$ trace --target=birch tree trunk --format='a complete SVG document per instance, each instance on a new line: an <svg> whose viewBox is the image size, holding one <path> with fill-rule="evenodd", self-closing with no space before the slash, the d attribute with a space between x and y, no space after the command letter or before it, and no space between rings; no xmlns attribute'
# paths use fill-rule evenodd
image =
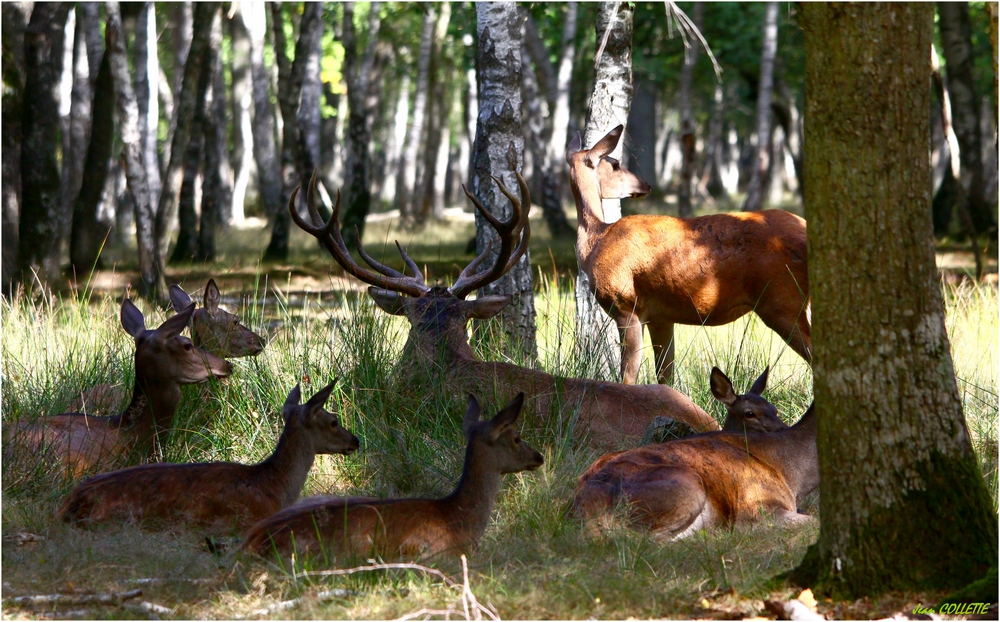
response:
<svg viewBox="0 0 1000 622"><path fill-rule="evenodd" d="M381 190L380 199L386 203L394 203L397 192L398 182L401 178L402 164L401 154L405 141L406 130L409 111L409 98L410 76L405 72L398 82L398 89L388 144L386 151L386 164L384 173L385 177Z"/></svg>
<svg viewBox="0 0 1000 622"><path fill-rule="evenodd" d="M143 152L143 140L139 126L139 113L128 65L119 7L118 2L108 2L105 6L107 16L106 33L106 53L109 57L115 84L117 107L121 121L121 133L128 188L134 203L139 263L142 282L142 295L152 300L159 300L167 294L161 264L153 234L153 208L147 183Z"/></svg>
<svg viewBox="0 0 1000 622"><path fill-rule="evenodd" d="M634 9L628 3L601 2L596 25L596 36L599 43L604 39L605 31L610 30L605 48L597 62L595 81L587 116L584 145L590 148L610 130L620 124L626 126L632 98L632 42ZM596 362L598 367L595 372L610 378L618 375L620 368L620 341L616 324L600 307L592 293L588 277L581 267L578 271L576 287L577 348L587 354L587 358ZM603 205L604 221L610 223L621 218L620 200L604 200ZM624 140L610 156L621 160Z"/></svg>
<svg viewBox="0 0 1000 622"><path fill-rule="evenodd" d="M135 83L137 102L139 110L139 124L143 148L143 157L152 204L157 205L161 192L160 162L157 149L159 114L159 96L158 89L159 65L157 51L157 32L154 5L151 1L142 5L136 24L134 53L136 74Z"/></svg>
<svg viewBox="0 0 1000 622"><path fill-rule="evenodd" d="M60 277L61 228L65 219L60 190L60 170L57 157L60 122L57 95L63 59L64 26L70 7L68 3L39 3L34 6L24 37L25 74L21 132L22 141L20 162L22 199L21 205L30 207L19 212L20 264L25 284L37 277L44 285Z"/></svg>
<svg viewBox="0 0 1000 622"><path fill-rule="evenodd" d="M761 209L767 192L766 188L770 163L770 145L771 127L770 120L775 56L777 47L778 27L778 2L767 2L763 32L764 32L757 105L757 144L752 153L751 176L743 208L744 211L755 211Z"/></svg>
<svg viewBox="0 0 1000 622"><path fill-rule="evenodd" d="M3 90L0 117L2 121L2 148L0 154L2 161L2 224L0 228L2 256L0 267L2 271L2 292L4 296L11 296L19 278L19 225L21 201L21 130L25 64L24 49L24 35L31 7L29 3L20 2L0 3L0 14L2 18L2 54Z"/></svg>
<svg viewBox="0 0 1000 622"><path fill-rule="evenodd" d="M92 81L89 71L86 40L84 34L86 29L84 16L82 10L76 10L71 65L73 74L68 129L68 135L64 137L64 145L69 145L63 156L62 174L64 213L73 214L73 208L81 188L84 167L92 122ZM77 277L86 275L72 261L71 251L71 268ZM70 226L70 245L72 250L74 232ZM72 218L67 224L72 224Z"/></svg>
<svg viewBox="0 0 1000 622"><path fill-rule="evenodd" d="M809 277L812 284L815 399L818 421L821 521L819 538L792 577L800 584L842 598L872 596L891 590L934 590L961 587L982 576L997 560L997 518L972 449L954 373L933 246L930 205L928 52L933 36L933 9L929 4L805 4L801 6L806 56L805 162L807 179L805 202L809 228Z"/></svg>
<svg viewBox="0 0 1000 622"><path fill-rule="evenodd" d="M402 176L396 190L396 206L400 211L400 218L408 226L412 226L416 213L414 206L414 199L417 175L418 158L423 137L427 103L430 64L436 15L436 8L431 4L426 4L424 10L424 20L417 61L417 69L416 88L411 122L407 131L406 145L401 156Z"/></svg>
<svg viewBox="0 0 1000 622"><path fill-rule="evenodd" d="M443 202L434 205L434 194L438 176L445 176L444 166L440 168L442 139L448 120L450 109L448 105L450 98L448 94L455 65L447 56L444 44L451 15L451 3L441 3L435 24L428 76L428 96L425 133L423 144L422 160L413 199L413 212L418 226L425 224L430 217L439 218L443 212ZM446 168L447 152L444 156Z"/></svg>
<svg viewBox="0 0 1000 622"><path fill-rule="evenodd" d="M283 210L280 168L275 141L276 133L274 108L269 93L269 73L264 63L264 52L267 30L265 4L261 1L253 1L243 5L242 16L249 34L250 48L250 66L253 94L253 154L258 177L258 186L265 214L272 220Z"/></svg>
<svg viewBox="0 0 1000 622"><path fill-rule="evenodd" d="M204 138L204 162L200 222L196 260L200 262L209 262L215 259L215 232L225 206L231 204L231 196L228 184L228 161L225 86L222 71L221 51L222 43L222 30L221 15L217 13L213 19L208 53L205 60L206 65L204 71L211 82L204 103L204 112L201 125Z"/></svg>
<svg viewBox="0 0 1000 622"><path fill-rule="evenodd" d="M696 40L686 52L680 78L680 88L678 96L678 103L681 124L680 133L682 160L678 193L678 215L683 218L692 216L691 193L691 187L694 164L695 150L695 127L691 109L691 90L694 67L697 61L700 48ZM694 2L691 18L696 28L701 31L703 25L704 7L703 2Z"/></svg>
<svg viewBox="0 0 1000 622"><path fill-rule="evenodd" d="M250 73L250 43L242 12L246 7L241 4L234 4L232 17L227 20L231 50L232 91L233 139L232 159L234 179L230 212L232 224L241 224L244 219L244 206L252 162L253 136L252 132L251 111L253 106L252 89Z"/></svg>
<svg viewBox="0 0 1000 622"><path fill-rule="evenodd" d="M479 110L473 152L470 190L493 216L505 221L511 217L512 207L491 179L491 175L503 180L506 186L516 192L517 184L510 158L510 148L513 143L515 166L520 167L523 161L523 135L520 116L521 106L521 27L515 3L481 2L476 5L478 45L477 65L479 90L478 101ZM529 253L525 253L519 262L504 276L479 291L478 295L507 294L512 296L512 303L502 311L502 318L511 343L515 350L532 359L536 357L535 332L535 314ZM483 253L492 239L492 252L485 265L492 265L500 246L497 233L477 212L476 219L476 253Z"/></svg>

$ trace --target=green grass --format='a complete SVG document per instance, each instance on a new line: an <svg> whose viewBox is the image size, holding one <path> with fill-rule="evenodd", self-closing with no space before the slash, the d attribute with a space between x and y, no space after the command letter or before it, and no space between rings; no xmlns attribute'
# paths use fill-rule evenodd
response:
<svg viewBox="0 0 1000 622"><path fill-rule="evenodd" d="M461 467L463 398L411 388L405 369L395 368L409 326L404 319L388 316L357 293L274 293L281 283L254 284L256 303L242 308L243 322L269 337L267 349L257 358L235 360L232 378L206 387L187 387L163 458L172 461L205 460L257 461L270 454L281 428L279 409L291 387L302 381L304 398L336 376L341 382L335 398L344 424L362 439L362 451L350 457L319 457L302 495L445 495L455 484ZM770 578L795 566L819 531L816 527L789 529L763 524L734 528L665 544L625 529L594 537L566 515L576 478L598 454L574 443L558 425L528 421L522 434L546 456L546 465L537 472L508 476L491 525L470 563L470 584L478 599L507 618L561 618L692 617L713 609L753 616L762 609L761 599L788 596L769 585ZM414 571L381 570L346 576L306 576L245 555L212 556L197 531L145 532L125 523L84 530L58 523L52 518L69 486L37 470L15 477L20 465L4 462L2 510L3 596L131 589L135 579L153 577L167 580L143 587L143 599L172 608L178 618L231 618L298 597L303 601L265 617L394 618L422 608L443 609L458 603L460 593L433 576ZM131 383L133 344L118 322L118 301L97 295L90 300L21 297L2 306L2 409L4 422L62 412L81 388L104 382ZM797 419L811 400L810 369L758 320L750 317L719 328L677 327L677 387L721 420L725 410L711 398L707 377L712 364L720 366L743 392L766 365L772 366L767 396L789 423ZM969 428L994 500L997 495L997 289L988 286L946 286L947 323ZM547 268L537 272L539 368L564 376L600 374L599 352L578 350L574 337L572 285L566 274ZM503 357L499 325L489 323L490 337L476 345L484 359ZM134 617L135 610L104 606L88 611L92 617ZM459 562L441 559L433 565L460 583ZM168 314L139 303L149 326L157 326ZM512 396L482 396L485 412L492 412ZM4 616L35 616L44 609L21 610L5 605ZM331 588L347 590L326 600L315 596ZM651 359L647 356L641 378L652 380ZM22 543L17 534L40 535L41 541ZM442 252L442 264L468 260ZM548 265L536 252L535 265Z"/></svg>

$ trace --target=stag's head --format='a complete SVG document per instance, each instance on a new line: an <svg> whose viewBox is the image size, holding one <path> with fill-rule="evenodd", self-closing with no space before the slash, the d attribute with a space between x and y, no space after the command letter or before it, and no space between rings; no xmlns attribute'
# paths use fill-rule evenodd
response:
<svg viewBox="0 0 1000 622"><path fill-rule="evenodd" d="M313 175L306 199L310 222L297 212L295 203L299 189L294 190L289 202L289 211L294 222L306 232L316 237L346 271L369 285L368 292L378 306L388 313L407 317L411 324L410 340L406 347L446 347L464 356L473 357L467 340L466 327L470 319L486 319L495 315L510 303L510 296L483 296L471 301L465 299L470 293L497 280L513 267L527 251L530 235L529 219L530 197L527 185L519 173L515 173L524 204L496 177L491 177L512 204L512 214L506 222L496 218L463 186L465 193L483 217L499 233L500 249L492 264L482 269L492 252L492 241L488 242L486 249L466 266L451 286L427 285L420 269L397 241L396 245L406 267L400 272L375 260L364 249L358 236L358 252L370 268L363 267L354 261L341 235L339 224L340 194L339 190L330 221L323 223L317 208L317 176Z"/></svg>

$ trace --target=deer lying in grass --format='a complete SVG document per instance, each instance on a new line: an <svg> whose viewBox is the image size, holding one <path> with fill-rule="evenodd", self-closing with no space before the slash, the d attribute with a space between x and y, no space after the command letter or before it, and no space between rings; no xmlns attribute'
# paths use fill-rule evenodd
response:
<svg viewBox="0 0 1000 622"><path fill-rule="evenodd" d="M105 417L71 413L41 417L32 422L20 421L4 427L4 454L9 459L19 455L24 459L45 458L63 464L74 477L97 468L104 469L128 461L142 461L152 457L166 430L170 427L181 397L180 385L206 382L211 378L225 378L233 370L228 362L194 346L189 339L180 335L194 311L194 304L168 319L156 330L146 330L143 315L127 298L121 306L121 324L135 340L135 381L131 403L121 414Z"/></svg>
<svg viewBox="0 0 1000 622"><path fill-rule="evenodd" d="M630 522L666 539L677 539L689 536L699 530L757 520L764 514L772 514L778 522L795 523L813 520L795 510L803 497L819 486L818 456L816 446L816 418L811 405L800 421L790 428L774 432L742 432L724 431L697 435L656 445L649 445L599 459L579 480L573 505L575 513L589 522L607 518L618 505L624 503Z"/></svg>
<svg viewBox="0 0 1000 622"><path fill-rule="evenodd" d="M710 387L714 397L726 407L727 414L722 427L723 431L740 432L776 432L789 428L778 416L776 407L761 396L766 387L769 371L769 367L756 379L747 393L739 395L735 393L732 382L718 367L713 367L710 376ZM585 473L579 478L579 482L587 481L602 469L604 465L626 452L622 451L603 455L590 465Z"/></svg>
<svg viewBox="0 0 1000 622"><path fill-rule="evenodd" d="M453 492L443 499L332 499L306 500L256 524L246 534L244 548L261 555L294 553L298 555L324 553L334 556L377 556L385 559L402 557L419 558L443 554L456 556L474 549L489 523L503 474L538 469L544 462L542 455L522 440L515 425L524 401L524 394L520 393L490 421L480 421L480 404L470 393L463 426L467 447L461 479Z"/></svg>
<svg viewBox="0 0 1000 622"><path fill-rule="evenodd" d="M221 294L214 280L210 278L204 290L203 308L195 310L189 321L191 339L195 346L222 358L235 358L258 355L263 349L263 342L260 336L240 323L239 317L220 308ZM112 412L124 402L127 396L124 388L120 385L100 384L84 391L70 403L69 410L90 413ZM169 287L170 298L173 308L179 313L194 303L189 295L179 286L175 284Z"/></svg>
<svg viewBox="0 0 1000 622"><path fill-rule="evenodd" d="M603 449L617 449L640 439L654 417L660 414L685 423L698 432L720 428L716 421L686 396L664 385L629 385L574 378L565 378L502 362L479 361L468 342L467 326L470 319L487 319L499 313L510 301L510 296L484 296L472 301L464 300L469 294L503 276L526 252L530 233L529 222L530 196L523 178L515 172L526 207L497 178L493 178L513 206L511 218L505 223L494 217L467 190L466 195L501 237L500 253L491 267L475 272L489 255L490 247L468 264L450 287L426 285L420 269L397 242L397 246L410 274L403 274L372 259L358 242L358 253L374 270L356 264L339 233L339 191L332 218L323 225L316 208L316 179L314 175L306 202L314 224L307 223L294 207L298 188L292 196L288 206L295 224L318 239L347 272L372 286L367 292L386 313L406 316L411 326L400 363L407 371L407 377L418 378L423 374L441 372L430 384L436 387L442 382L452 391L484 393L525 391L534 412L541 417L556 415L570 422L578 413L581 436L587 434L591 443Z"/></svg>
<svg viewBox="0 0 1000 622"><path fill-rule="evenodd" d="M284 428L273 454L262 462L252 465L220 462L184 464L149 464L94 476L81 483L70 493L59 512L59 519L75 523L93 523L134 519L147 524L159 522L168 528L179 522L222 529L242 529L291 505L298 497L317 454L349 454L359 448L358 438L339 424L337 417L323 408L335 385L335 381L319 391L307 403L302 404L299 384L290 391L283 409Z"/></svg>
<svg viewBox="0 0 1000 622"><path fill-rule="evenodd" d="M589 278L590 287L600 305L615 320L622 335L623 354L621 371L624 383L635 383L642 357L642 327L647 326L656 357L658 381L670 382L674 357L674 324L717 326L732 322L752 310L805 360L811 361L811 334L807 308L808 296L806 223L802 218L781 210L727 213L685 219L661 215L632 215L610 224L603 222L602 198L642 197L650 191L649 186L608 156L618 144L623 128L618 125L589 150L582 149L579 134L565 152L578 214L577 258Z"/></svg>

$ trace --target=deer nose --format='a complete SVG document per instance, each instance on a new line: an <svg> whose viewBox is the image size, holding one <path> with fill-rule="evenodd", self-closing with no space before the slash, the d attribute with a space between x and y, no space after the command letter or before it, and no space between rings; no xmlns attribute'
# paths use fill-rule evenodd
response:
<svg viewBox="0 0 1000 622"><path fill-rule="evenodd" d="M219 359L220 363L212 367L213 374L218 378L223 378L227 377L231 375L233 370L231 363L228 361L223 359Z"/></svg>

